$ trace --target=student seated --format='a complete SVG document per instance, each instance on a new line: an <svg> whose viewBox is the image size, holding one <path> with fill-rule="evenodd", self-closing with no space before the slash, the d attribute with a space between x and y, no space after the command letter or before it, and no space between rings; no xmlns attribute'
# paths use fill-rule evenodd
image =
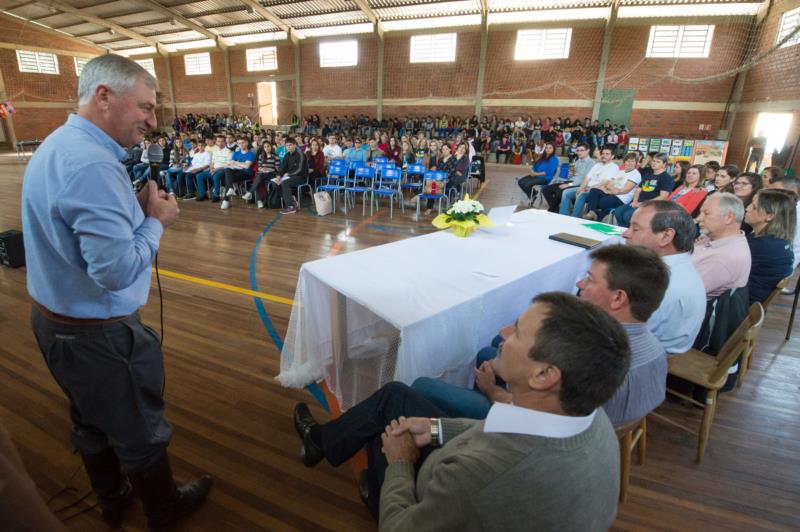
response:
<svg viewBox="0 0 800 532"><path fill-rule="evenodd" d="M335 467L342 464L366 446L370 466L361 476L362 496L383 530L565 530L598 531L610 528L616 515L619 481L619 447L612 425L601 408L621 385L630 365L630 351L627 335L621 325L604 311L567 293L541 293L517 320L514 331L492 364L496 375L507 382L512 404L497 403L490 408L485 422L446 418L446 413L402 383L390 383L331 422L318 424L303 402L294 411L295 427L302 440L301 456L304 464L311 468L324 458ZM575 331L565 336L564 329Z"/></svg>

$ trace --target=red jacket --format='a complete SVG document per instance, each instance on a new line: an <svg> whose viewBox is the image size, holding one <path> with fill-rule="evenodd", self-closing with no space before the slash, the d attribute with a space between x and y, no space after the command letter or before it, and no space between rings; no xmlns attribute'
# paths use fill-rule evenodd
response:
<svg viewBox="0 0 800 532"><path fill-rule="evenodd" d="M308 167L310 172L312 171L319 175L325 175L325 161L323 153L320 149L314 156L310 150L306 154L307 159L308 163Z"/></svg>

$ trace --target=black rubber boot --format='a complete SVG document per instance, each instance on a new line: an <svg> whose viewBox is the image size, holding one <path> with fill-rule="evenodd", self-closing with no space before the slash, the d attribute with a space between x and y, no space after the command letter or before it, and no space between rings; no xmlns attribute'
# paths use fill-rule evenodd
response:
<svg viewBox="0 0 800 532"><path fill-rule="evenodd" d="M123 521L125 512L133 498L132 488L126 476L121 470L118 458L113 449L109 447L100 453L91 455L82 453L81 457L102 512L102 516L105 522L112 527L119 528Z"/></svg>
<svg viewBox="0 0 800 532"><path fill-rule="evenodd" d="M146 469L129 475L134 488L143 502L146 515L148 528L157 530L169 527L198 509L204 502L211 488L213 480L208 474L193 482L178 487L174 481L168 457L165 452L158 460Z"/></svg>

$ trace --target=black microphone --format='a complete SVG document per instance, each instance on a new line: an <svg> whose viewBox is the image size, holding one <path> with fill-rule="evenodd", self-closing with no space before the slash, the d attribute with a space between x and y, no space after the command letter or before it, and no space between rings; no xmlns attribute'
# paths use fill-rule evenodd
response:
<svg viewBox="0 0 800 532"><path fill-rule="evenodd" d="M164 189L165 187L160 175L160 166L162 162L164 154L162 147L156 142L153 142L149 147L147 151L148 161L149 159L150 175L150 179L154 179L157 184L159 189Z"/></svg>

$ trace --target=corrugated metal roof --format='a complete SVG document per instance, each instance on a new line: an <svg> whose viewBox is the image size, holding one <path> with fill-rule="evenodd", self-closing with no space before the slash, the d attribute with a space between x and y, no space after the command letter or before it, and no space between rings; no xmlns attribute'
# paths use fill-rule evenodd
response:
<svg viewBox="0 0 800 532"><path fill-rule="evenodd" d="M269 6L268 9L281 18L294 18L304 16L308 16L319 13L324 13L345 12L359 9L355 2L348 0L312 0L306 1L294 2Z"/></svg>
<svg viewBox="0 0 800 532"><path fill-rule="evenodd" d="M488 0L488 7L490 12L522 11L544 10L564 8L566 9L584 7L607 7L612 3L608 0L542 0L538 1L524 0Z"/></svg>
<svg viewBox="0 0 800 532"><path fill-rule="evenodd" d="M380 19L391 20L410 18L420 18L438 16L445 16L469 14L480 13L480 2L476 0L463 0L459 1L438 2L430 4L419 4L411 6L395 7L375 9Z"/></svg>
<svg viewBox="0 0 800 532"><path fill-rule="evenodd" d="M327 26L336 26L344 24L370 22L367 17L361 10L347 12L317 15L308 17L300 17L288 19L283 19L286 23L298 29Z"/></svg>
<svg viewBox="0 0 800 532"><path fill-rule="evenodd" d="M61 28L59 29L75 36L83 36L95 34L101 32L107 32L109 28L102 27L92 23L83 22L83 23Z"/></svg>
<svg viewBox="0 0 800 532"><path fill-rule="evenodd" d="M96 3L94 6L87 8L87 12L100 17L104 18L122 14L144 11L147 10L142 5L134 1L126 0L116 0L118 1L110 2Z"/></svg>
<svg viewBox="0 0 800 532"><path fill-rule="evenodd" d="M248 23L244 24L228 25L211 28L211 31L222 36L233 35L238 35L261 32L269 32L276 31L277 27L270 22L264 21L265 22Z"/></svg>
<svg viewBox="0 0 800 532"><path fill-rule="evenodd" d="M193 2L190 4L184 4L176 6L166 6L185 16L196 15L201 15L209 12L246 10L246 6L240 3L222 0L201 0L203 1Z"/></svg>
<svg viewBox="0 0 800 532"><path fill-rule="evenodd" d="M15 15L30 19L39 19L57 14L57 12L45 6L37 4L29 4L27 5L23 5L19 7L11 7L4 9Z"/></svg>

